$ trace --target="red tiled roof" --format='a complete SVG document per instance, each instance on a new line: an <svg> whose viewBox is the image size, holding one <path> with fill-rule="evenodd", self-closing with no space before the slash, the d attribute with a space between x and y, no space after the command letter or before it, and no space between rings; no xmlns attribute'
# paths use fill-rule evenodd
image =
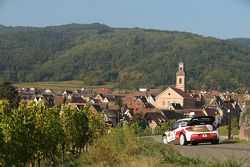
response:
<svg viewBox="0 0 250 167"><path fill-rule="evenodd" d="M132 92L134 93L127 94L125 98L129 99L132 98L140 96L144 96L147 94L143 92Z"/></svg>
<svg viewBox="0 0 250 167"><path fill-rule="evenodd" d="M157 112L158 111L159 113L160 110L153 108L141 108L133 111L136 113L144 113L153 112Z"/></svg>

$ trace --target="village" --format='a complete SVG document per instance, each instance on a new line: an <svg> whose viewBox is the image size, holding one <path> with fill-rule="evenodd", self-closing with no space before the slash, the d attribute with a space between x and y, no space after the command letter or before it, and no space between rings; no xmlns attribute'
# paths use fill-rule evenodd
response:
<svg viewBox="0 0 250 167"><path fill-rule="evenodd" d="M21 95L21 100L24 102L33 101L38 103L45 99L46 103L46 107L51 107L55 106L60 107L63 105L68 105L72 108L81 109L88 104L90 108L89 109L94 113L103 113L106 123L113 127L115 127L124 121L131 122L135 116L139 116L147 122L149 128L153 130L170 120L177 120L183 118L190 118L200 116L211 116L215 117L218 112L221 119L221 125L228 125L228 119L233 119L237 120L239 129L242 125L241 118L241 114L245 111L247 102L250 101L250 93L247 89L244 94L239 94L235 92L227 92L211 91L209 92L196 90L189 93L185 92L185 67L183 62L179 62L178 69L176 73L176 85L163 90L159 89L153 89L141 88L137 91L112 91L106 88L90 89L83 88L72 91L64 90L62 92L48 89L44 90L39 90L36 88L19 88L19 92ZM240 138L245 139L250 138L243 128L239 136Z"/></svg>

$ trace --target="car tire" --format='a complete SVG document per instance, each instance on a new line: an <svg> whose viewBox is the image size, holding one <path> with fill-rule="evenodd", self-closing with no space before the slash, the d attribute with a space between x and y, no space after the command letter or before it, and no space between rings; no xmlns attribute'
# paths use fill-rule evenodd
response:
<svg viewBox="0 0 250 167"><path fill-rule="evenodd" d="M213 144L219 144L219 139L217 139L211 142Z"/></svg>
<svg viewBox="0 0 250 167"><path fill-rule="evenodd" d="M162 143L167 144L168 144L167 136L165 135L163 136L162 137Z"/></svg>
<svg viewBox="0 0 250 167"><path fill-rule="evenodd" d="M180 136L179 144L183 146L183 145L187 145L188 143L186 139L186 137L182 132Z"/></svg>
<svg viewBox="0 0 250 167"><path fill-rule="evenodd" d="M191 142L192 145L198 145L200 143L196 142Z"/></svg>

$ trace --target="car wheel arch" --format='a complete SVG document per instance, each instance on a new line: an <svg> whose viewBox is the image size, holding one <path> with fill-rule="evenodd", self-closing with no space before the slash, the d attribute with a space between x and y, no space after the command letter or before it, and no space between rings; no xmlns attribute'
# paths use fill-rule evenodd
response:
<svg viewBox="0 0 250 167"><path fill-rule="evenodd" d="M186 139L186 135L185 134L181 132L179 136L179 143L181 145L187 145L188 143ZM184 137L184 141L183 144L180 143L181 142L180 139L182 135Z"/></svg>

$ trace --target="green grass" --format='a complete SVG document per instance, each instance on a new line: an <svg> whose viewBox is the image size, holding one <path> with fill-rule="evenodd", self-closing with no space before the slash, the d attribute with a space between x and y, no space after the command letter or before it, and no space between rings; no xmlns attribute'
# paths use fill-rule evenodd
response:
<svg viewBox="0 0 250 167"><path fill-rule="evenodd" d="M227 136L228 134L228 127L227 126L228 125L219 127L219 134L222 136ZM239 135L239 129L235 127L232 127L232 129L231 133L233 136L238 135Z"/></svg>
<svg viewBox="0 0 250 167"><path fill-rule="evenodd" d="M78 166L83 167L87 166L88 167L92 166L97 167L103 166L116 167L135 167L139 166L148 167L156 167L191 166L224 167L237 167L242 166L242 162L238 161L229 161L225 162L213 161L205 161L199 158L187 157L183 156L172 148L171 145L163 145L165 144L145 140L140 138L135 135L134 131L128 128L122 128L118 129L115 129L109 134L105 136L101 137L92 144L88 152L75 159L70 159L65 165L65 167L69 167Z"/></svg>
<svg viewBox="0 0 250 167"><path fill-rule="evenodd" d="M15 87L16 86L19 88L27 87L29 88L33 87L41 89L45 89L62 90L72 90L79 89L84 87L85 88L98 88L102 87L111 89L116 87L116 84L111 83L107 83L103 85L95 86L90 86L84 85L82 81L72 80L70 81L58 81L52 82L54 81L46 82L31 82L15 83Z"/></svg>

